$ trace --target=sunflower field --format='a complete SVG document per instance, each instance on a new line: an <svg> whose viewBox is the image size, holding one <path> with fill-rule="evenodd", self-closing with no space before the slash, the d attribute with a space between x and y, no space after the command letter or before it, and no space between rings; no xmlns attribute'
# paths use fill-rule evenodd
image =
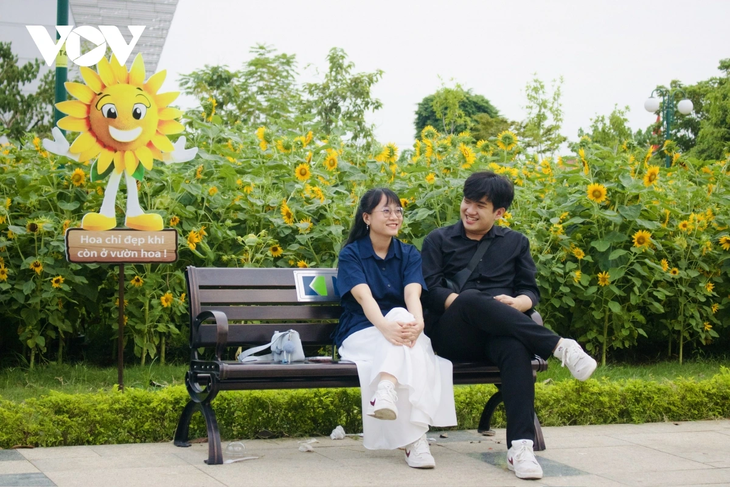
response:
<svg viewBox="0 0 730 487"><path fill-rule="evenodd" d="M530 240L542 296L539 308L549 326L562 335L574 337L605 362L611 351L651 344L682 360L688 346L695 352L728 334L730 299L730 158L714 162L688 159L674 151L624 146L609 150L585 137L561 158L540 158L524 151L515 133L504 132L492 140L475 140L467 133L446 136L427 126L412 147L402 151L393 144L363 146L307 130L293 131L270 126L248 127L197 117L185 120L188 145L201 149L193 162L155 166L138 185L142 208L162 215L166 225L179 231L179 260L174 264L125 266L127 311L125 333L128 349L143 363L174 351L185 356L188 318L183 272L187 265L234 267L335 267L361 194L374 186L388 186L398 193L406 210L401 239L419 246L429 231L458 220L462 184L472 171L489 170L508 176L516 185L516 199L500 223L526 234ZM82 215L101 206L104 182L90 182L88 165L44 152L41 141L30 134L21 144L0 147L0 301L0 346L33 364L41 360L63 361L66 346L102 340L111 358L116 330L118 266L68 264L64 254L64 231L79 226ZM121 198L117 201L117 221L123 222ZM666 154L671 155L672 167L663 166Z"/></svg>

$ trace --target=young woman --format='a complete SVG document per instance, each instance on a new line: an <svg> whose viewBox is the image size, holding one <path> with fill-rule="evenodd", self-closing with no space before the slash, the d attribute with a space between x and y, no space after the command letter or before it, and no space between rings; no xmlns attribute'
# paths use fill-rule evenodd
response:
<svg viewBox="0 0 730 487"><path fill-rule="evenodd" d="M343 312L334 338L342 358L356 363L361 387L363 410L364 446L369 449L388 449L405 448L405 461L413 468L434 468L435 464L425 434L430 426L456 426L451 362L435 356L429 338L423 334L424 323L420 295L425 286L422 274L420 254L414 246L405 244L395 238L403 222L403 209L397 195L389 189L378 188L367 191L361 199L347 243L340 253L337 286L342 300Z"/></svg>

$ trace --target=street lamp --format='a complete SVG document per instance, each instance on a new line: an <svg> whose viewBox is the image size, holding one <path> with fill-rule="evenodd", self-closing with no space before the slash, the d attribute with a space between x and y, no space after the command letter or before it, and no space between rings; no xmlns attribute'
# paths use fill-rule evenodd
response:
<svg viewBox="0 0 730 487"><path fill-rule="evenodd" d="M665 140L671 140L671 125L674 115L675 108L674 103L674 96L679 92L686 98L686 94L679 88L672 89L660 88L653 90L649 98L645 101L644 106L648 112L655 113L661 109L662 110L661 117L663 118L665 127ZM689 99L685 98L678 102L676 108L681 114L686 115L691 113L693 109L693 104ZM669 155L666 155L666 167L671 167L671 159ZM655 97L656 93L661 99Z"/></svg>

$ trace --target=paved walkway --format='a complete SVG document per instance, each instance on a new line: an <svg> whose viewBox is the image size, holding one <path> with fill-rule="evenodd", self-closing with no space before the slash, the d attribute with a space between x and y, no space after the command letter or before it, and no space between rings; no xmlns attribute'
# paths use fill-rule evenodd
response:
<svg viewBox="0 0 730 487"><path fill-rule="evenodd" d="M521 481L507 470L504 430L498 430L496 436L484 437L473 431L450 431L445 439L433 433L432 451L437 463L436 470L416 470L406 467L402 451L366 451L356 436L337 441L326 438L317 438L311 453L299 452L300 443L309 439L245 440L245 454L259 458L215 466L206 466L207 444L196 444L189 448L176 448L172 443L66 447L13 450L0 450L0 486L101 486L105 487L124 486L260 486L264 487L435 486L521 486L525 485L610 487L617 486L730 486L730 420L699 422L557 427L543 428L548 449L537 454L546 476L540 481Z"/></svg>

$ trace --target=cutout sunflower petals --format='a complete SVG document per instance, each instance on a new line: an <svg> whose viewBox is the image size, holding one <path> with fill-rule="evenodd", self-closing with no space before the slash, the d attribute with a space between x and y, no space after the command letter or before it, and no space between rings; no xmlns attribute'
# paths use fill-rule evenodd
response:
<svg viewBox="0 0 730 487"><path fill-rule="evenodd" d="M151 170L153 166L153 155L151 150L147 146L143 146L135 150L135 154L143 165L147 170Z"/></svg>
<svg viewBox="0 0 730 487"><path fill-rule="evenodd" d="M168 107L160 110L159 115L159 120L173 120L178 118L182 116L183 112L177 108Z"/></svg>
<svg viewBox="0 0 730 487"><path fill-rule="evenodd" d="M138 164L138 160L133 151L124 151L124 162L126 170L129 175L133 174L136 169Z"/></svg>
<svg viewBox="0 0 730 487"><path fill-rule="evenodd" d="M89 113L89 105L77 100L73 100L67 101L60 102L56 104L56 108L63 113L78 118L84 118L88 117Z"/></svg>
<svg viewBox="0 0 730 487"><path fill-rule="evenodd" d="M148 79L144 86L145 91L154 95L156 95L163 83L166 77L166 70L163 70L156 73Z"/></svg>
<svg viewBox="0 0 730 487"><path fill-rule="evenodd" d="M105 86L109 86L116 85L117 81L108 60L103 57L97 64L98 73L101 79Z"/></svg>
<svg viewBox="0 0 730 487"><path fill-rule="evenodd" d="M92 102L96 94L92 89L85 85L80 83L72 82L67 82L64 84L67 91L73 96L80 101L88 105Z"/></svg>
<svg viewBox="0 0 730 487"><path fill-rule="evenodd" d="M116 152L103 148L97 161L98 167L98 171L101 175L105 172L113 160Z"/></svg>
<svg viewBox="0 0 730 487"><path fill-rule="evenodd" d="M142 54L138 53L135 58L132 64L131 68L129 72L129 84L140 87L144 86L144 81L146 74L144 62L142 58Z"/></svg>
<svg viewBox="0 0 730 487"><path fill-rule="evenodd" d="M101 77L94 71L90 68L86 67L80 67L80 70L82 77L86 83L87 86L96 93L98 93L102 91L104 87Z"/></svg>
<svg viewBox="0 0 730 487"><path fill-rule="evenodd" d="M112 54L110 63L112 71L116 79L120 84L124 84L128 83L128 73L126 67L121 65L114 54L113 56Z"/></svg>
<svg viewBox="0 0 730 487"><path fill-rule="evenodd" d="M160 109L166 107L175 100L178 96L180 92L166 92L168 93L163 93L155 96L155 102Z"/></svg>
<svg viewBox="0 0 730 487"><path fill-rule="evenodd" d="M185 127L180 123L174 120L160 120L158 124L157 130L162 134L167 135L172 134L176 134L184 131Z"/></svg>
<svg viewBox="0 0 730 487"><path fill-rule="evenodd" d="M156 148L152 142L149 142L146 147L149 149L154 159L161 161L164 159L160 150Z"/></svg>
<svg viewBox="0 0 730 487"><path fill-rule="evenodd" d="M74 154L80 154L90 149L97 141L96 136L90 132L84 132L76 138L76 139L72 144L69 151Z"/></svg>
<svg viewBox="0 0 730 487"><path fill-rule="evenodd" d="M97 140L91 148L81 153L79 157L79 162L85 162L95 157L102 151L103 147Z"/></svg>
<svg viewBox="0 0 730 487"><path fill-rule="evenodd" d="M124 169L123 153L120 151L118 151L114 153L113 161L114 159L114 171L117 173L122 173Z"/></svg>
<svg viewBox="0 0 730 487"><path fill-rule="evenodd" d="M69 131L74 132L85 132L89 130L90 126L88 118L77 118L68 116L59 120L57 124L59 128Z"/></svg>
<svg viewBox="0 0 730 487"><path fill-rule="evenodd" d="M158 149L163 152L171 152L174 150L174 146L166 136L157 132L151 139L152 144Z"/></svg>

